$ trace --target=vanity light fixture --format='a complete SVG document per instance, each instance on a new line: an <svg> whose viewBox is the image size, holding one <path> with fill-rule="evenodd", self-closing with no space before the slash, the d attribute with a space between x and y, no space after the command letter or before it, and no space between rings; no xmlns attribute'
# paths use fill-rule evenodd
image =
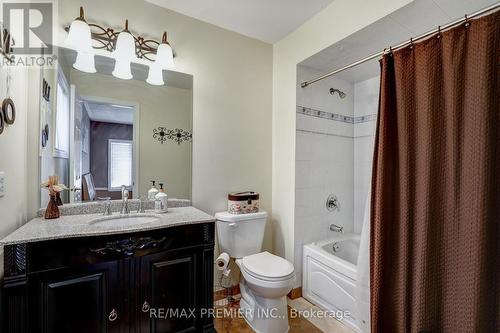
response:
<svg viewBox="0 0 500 333"><path fill-rule="evenodd" d="M112 75L118 78L127 80L132 78L131 67L131 63L136 57L135 44L135 40L133 36L128 29L128 19L125 22L125 29L120 32L116 40L116 44L115 49L112 54L115 61L115 67Z"/></svg>
<svg viewBox="0 0 500 333"><path fill-rule="evenodd" d="M174 67L173 55L173 51L170 45L167 40L167 32L164 32L163 36L162 37L162 41L159 45L157 49L157 56L155 62L162 70L165 70L170 69Z"/></svg>
<svg viewBox="0 0 500 333"><path fill-rule="evenodd" d="M159 45L157 49L156 59L154 63L149 66L148 77L146 81L150 84L155 85L164 85L163 74L163 70L170 69L174 67L173 56L173 52L171 47L167 40L167 34L165 31L162 37L162 41Z"/></svg>
<svg viewBox="0 0 500 333"><path fill-rule="evenodd" d="M146 82L152 85L156 85L160 86L165 84L164 80L163 79L163 70L155 63L149 66L148 76L146 80Z"/></svg>
<svg viewBox="0 0 500 333"><path fill-rule="evenodd" d="M90 28L84 17L84 12L83 7L80 7L80 15L72 22L68 32L68 35L64 43L69 47L80 53L93 53L91 34Z"/></svg>
<svg viewBox="0 0 500 333"><path fill-rule="evenodd" d="M96 73L94 55L94 51L92 47L91 31L89 26L84 17L84 12L83 7L80 7L80 15L72 23L69 29L65 44L69 47L77 51L77 57L73 67L78 70L89 73Z"/></svg>
<svg viewBox="0 0 500 333"><path fill-rule="evenodd" d="M65 44L70 48L77 51L77 57L73 67L83 72L92 73L96 73L94 55L99 55L115 59L115 65L112 75L121 79L132 79L131 64L132 62L141 64L149 67L147 82L153 85L164 85L163 70L174 68L174 53L167 39L167 32L163 33L161 42L134 35L128 28L128 20L125 21L125 28L119 32L109 27L105 28L93 23L87 23L84 17L84 10L80 6L80 16L73 21L70 26L65 28L68 33Z"/></svg>
<svg viewBox="0 0 500 333"><path fill-rule="evenodd" d="M75 63L73 64L73 68L74 68L83 72L90 73L96 73L95 62L94 54L90 53L88 53L78 52L77 55Z"/></svg>

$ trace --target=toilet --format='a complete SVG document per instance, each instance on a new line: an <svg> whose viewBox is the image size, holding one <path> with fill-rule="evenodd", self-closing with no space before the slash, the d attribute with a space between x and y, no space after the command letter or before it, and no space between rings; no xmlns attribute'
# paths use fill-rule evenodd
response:
<svg viewBox="0 0 500 333"><path fill-rule="evenodd" d="M289 261L268 252L261 252L265 228L267 213L263 212L236 215L225 212L215 214L219 245L221 252L226 252L230 257L234 258L241 271L240 287L241 295L240 305L241 313L251 328L258 333L286 333L289 329L286 295L290 292L295 281L294 267Z"/></svg>

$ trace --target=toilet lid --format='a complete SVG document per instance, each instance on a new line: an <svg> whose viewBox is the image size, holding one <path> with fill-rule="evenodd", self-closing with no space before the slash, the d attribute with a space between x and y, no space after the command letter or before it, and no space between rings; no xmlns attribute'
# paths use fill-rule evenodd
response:
<svg viewBox="0 0 500 333"><path fill-rule="evenodd" d="M260 276L266 278L286 278L293 274L294 268L292 264L288 261L282 258L275 255L271 254L266 251L256 254L244 257L242 260L243 268L249 273L255 276Z"/></svg>

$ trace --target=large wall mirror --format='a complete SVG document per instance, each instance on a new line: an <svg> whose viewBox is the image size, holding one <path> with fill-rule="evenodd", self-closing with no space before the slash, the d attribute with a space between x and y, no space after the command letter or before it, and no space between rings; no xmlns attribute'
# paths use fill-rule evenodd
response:
<svg viewBox="0 0 500 333"><path fill-rule="evenodd" d="M70 189L61 193L63 203L73 203L93 201L102 198L120 199L122 186L127 186L133 199L146 195L152 180L163 184L170 198L191 199L192 127L192 76L174 71L164 71L165 86L156 86L146 83L148 67L132 64L133 79L127 80L115 78L112 74L115 60L99 56L94 57L97 73L86 73L73 68L77 52L59 47L56 66L40 69L40 91L30 93L40 99L39 166L40 184L53 175L57 175L60 183L64 184ZM47 191L40 189L40 206L45 207L48 201Z"/></svg>

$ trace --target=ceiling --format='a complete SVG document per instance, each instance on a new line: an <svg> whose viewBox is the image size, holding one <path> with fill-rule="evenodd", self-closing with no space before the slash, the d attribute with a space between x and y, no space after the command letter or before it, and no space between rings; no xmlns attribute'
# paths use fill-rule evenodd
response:
<svg viewBox="0 0 500 333"><path fill-rule="evenodd" d="M374 23L312 56L299 64L305 66L310 67L325 73L335 70L380 51L387 47L398 44L412 37L436 28L440 25L444 25L454 20L498 2L493 0L416 0L411 3ZM359 82L378 75L379 71L378 58L337 74L336 77L352 82Z"/></svg>
<svg viewBox="0 0 500 333"><path fill-rule="evenodd" d="M171 10L223 28L272 44L278 41L296 29L303 23L330 4L334 0L211 0L144 0L146 1Z"/></svg>
<svg viewBox="0 0 500 333"><path fill-rule="evenodd" d="M87 100L83 100L83 104L91 121L124 124L133 125L134 107L129 106L113 104L98 102Z"/></svg>

